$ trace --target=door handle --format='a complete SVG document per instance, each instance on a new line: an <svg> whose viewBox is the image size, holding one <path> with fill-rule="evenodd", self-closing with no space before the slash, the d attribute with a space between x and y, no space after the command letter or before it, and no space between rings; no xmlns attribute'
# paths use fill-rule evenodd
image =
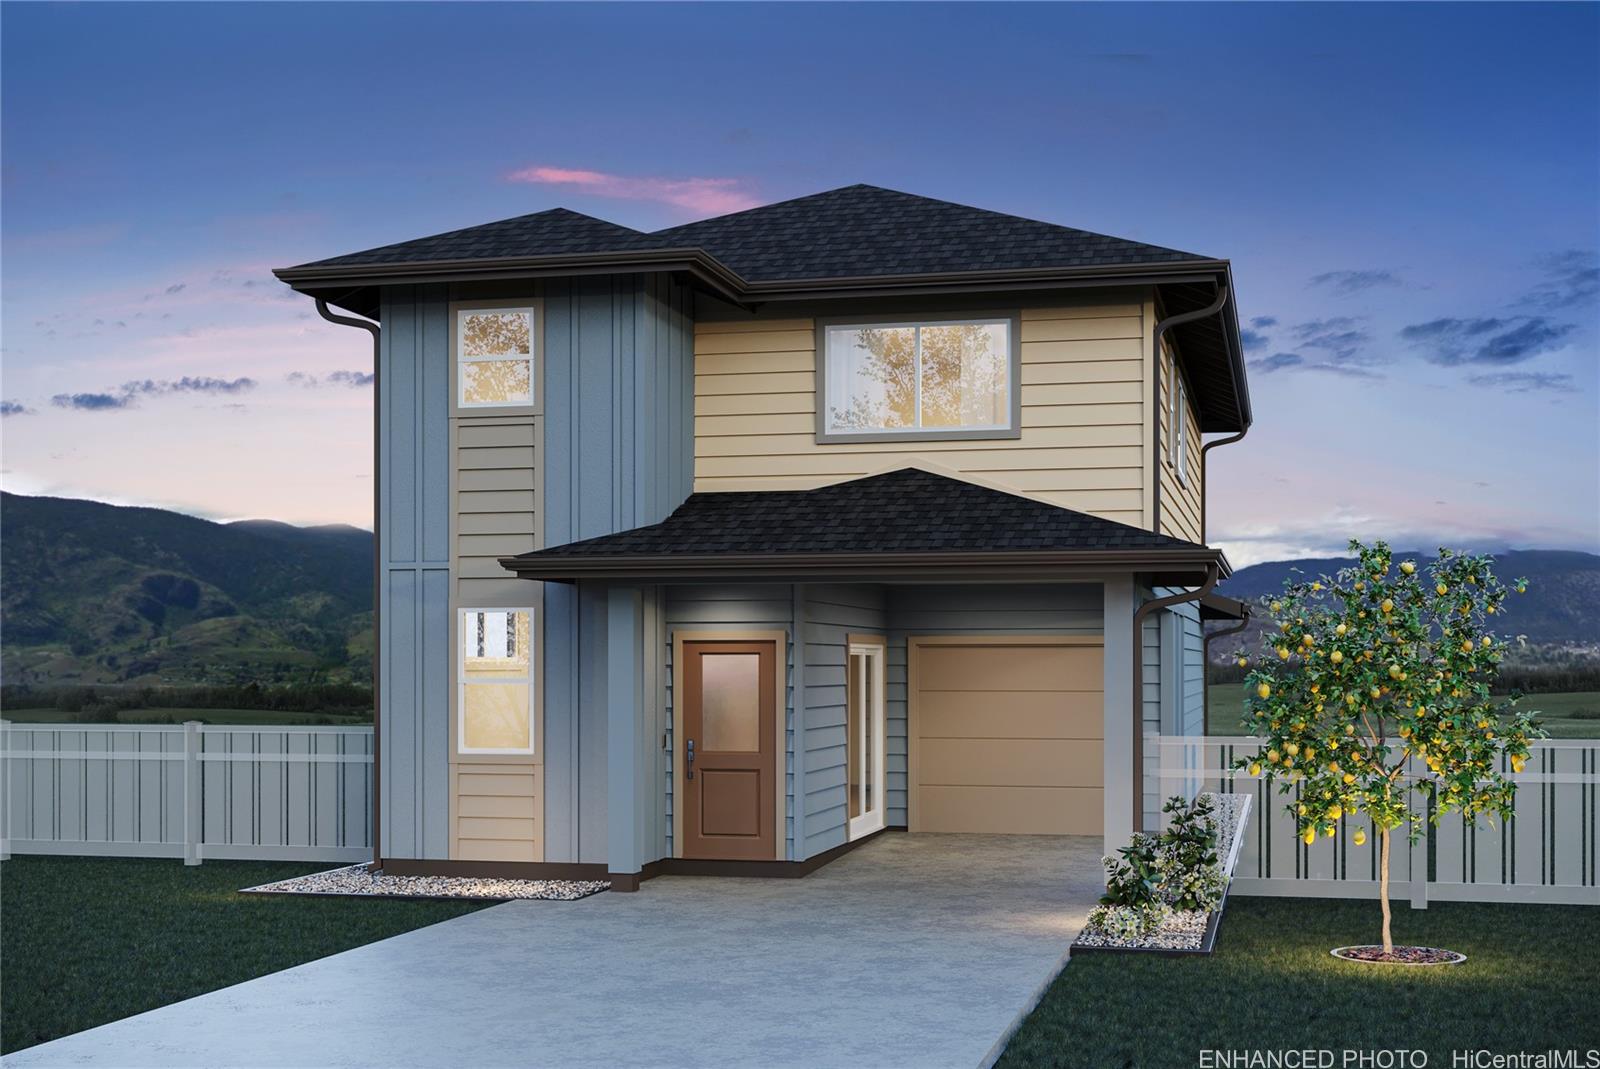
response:
<svg viewBox="0 0 1600 1069"><path fill-rule="evenodd" d="M686 741L686 780L692 780L694 776L693 766L695 754L695 744L693 739L689 737Z"/></svg>

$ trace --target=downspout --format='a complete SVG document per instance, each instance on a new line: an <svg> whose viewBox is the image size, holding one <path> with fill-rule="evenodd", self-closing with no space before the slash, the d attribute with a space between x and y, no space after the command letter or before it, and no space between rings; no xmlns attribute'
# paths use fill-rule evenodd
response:
<svg viewBox="0 0 1600 1069"><path fill-rule="evenodd" d="M1235 443L1243 439L1250 428L1246 425L1238 433L1203 444L1201 450L1199 474L1201 481L1202 504L1201 511L1201 544L1206 542L1207 515L1205 501L1208 490L1208 481L1206 464L1208 452L1213 448ZM1232 633L1230 631L1218 633Z"/></svg>
<svg viewBox="0 0 1600 1069"><path fill-rule="evenodd" d="M374 630L373 689L372 837L373 853L372 867L375 871L382 866L380 808L381 742L380 719L381 714L379 656L381 649L380 592L382 579L379 534L381 471L381 435L382 419L379 375L381 366L381 325L365 319L342 315L330 311L324 298L315 298L316 309L321 317L332 323L367 330L373 338L374 432L373 451L373 626Z"/></svg>
<svg viewBox="0 0 1600 1069"><path fill-rule="evenodd" d="M1140 604L1133 616L1132 676L1133 786L1133 828L1135 832L1143 831L1143 734L1142 725L1143 703L1142 655L1143 623L1152 612L1180 604L1198 601L1213 590L1220 578L1221 564L1212 563L1206 566L1206 577L1201 586L1195 590L1154 599Z"/></svg>
<svg viewBox="0 0 1600 1069"><path fill-rule="evenodd" d="M1203 719L1202 735L1209 735L1210 722L1209 717L1209 680L1208 675L1211 664L1209 656L1210 645L1213 639L1240 632L1247 627L1250 621L1249 606L1245 605L1244 613L1237 625L1205 633L1203 639L1203 701L1202 705Z"/></svg>
<svg viewBox="0 0 1600 1069"><path fill-rule="evenodd" d="M1203 309L1174 315L1158 321L1153 332L1152 397L1152 531L1159 533L1161 509L1161 466L1162 460L1161 433L1162 396L1161 391L1162 345L1165 333L1171 328L1209 317L1219 312L1227 304L1230 294L1229 285L1222 283L1213 302ZM1205 475L1202 462L1201 479Z"/></svg>

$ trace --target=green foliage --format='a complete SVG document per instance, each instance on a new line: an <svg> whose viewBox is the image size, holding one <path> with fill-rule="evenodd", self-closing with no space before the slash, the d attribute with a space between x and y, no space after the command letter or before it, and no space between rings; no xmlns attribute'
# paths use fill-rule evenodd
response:
<svg viewBox="0 0 1600 1069"><path fill-rule="evenodd" d="M1122 861L1109 857L1101 858L1107 874L1106 892L1099 901L1103 905L1140 909L1158 905L1157 839L1147 834L1136 833L1129 844L1118 851Z"/></svg>
<svg viewBox="0 0 1600 1069"><path fill-rule="evenodd" d="M1159 874L1159 893L1174 909L1189 911L1208 911L1220 904L1226 883L1218 857L1217 829L1210 795L1201 794L1191 803L1179 796L1171 797L1162 810L1169 815L1169 825L1158 837L1156 866Z"/></svg>
<svg viewBox="0 0 1600 1069"><path fill-rule="evenodd" d="M331 684L271 687L257 686L133 687L34 687L24 684L10 684L0 687L0 709L9 715L24 715L28 709L49 709L76 714L76 722L118 722L118 712L154 708L207 710L222 709L306 713L370 717L373 707L373 692L369 687L347 684Z"/></svg>
<svg viewBox="0 0 1600 1069"><path fill-rule="evenodd" d="M1424 569L1411 560L1396 562L1384 542L1368 547L1352 541L1357 563L1331 577L1290 580L1268 607L1273 621L1262 659L1249 673L1247 724L1264 741L1258 754L1238 763L1272 777L1284 794L1298 787L1299 801L1292 806L1303 839L1334 834L1342 817L1363 811L1385 832L1411 822L1412 836L1420 835L1420 821L1458 810L1470 821L1481 815L1509 816L1515 789L1505 770L1521 771L1530 740L1542 736L1527 713L1515 712L1516 698L1500 701L1490 696L1504 648L1489 626L1506 615L1508 591L1495 576L1491 557L1457 554L1445 548ZM1413 780L1405 775L1407 760L1421 758L1428 773Z"/></svg>

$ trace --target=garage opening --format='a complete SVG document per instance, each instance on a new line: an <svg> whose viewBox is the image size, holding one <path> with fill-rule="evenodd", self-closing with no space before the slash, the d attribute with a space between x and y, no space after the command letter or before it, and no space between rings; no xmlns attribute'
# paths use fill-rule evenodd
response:
<svg viewBox="0 0 1600 1069"><path fill-rule="evenodd" d="M1101 835L1103 831L1103 642L1102 636L989 636L908 637L908 821L911 832Z"/></svg>

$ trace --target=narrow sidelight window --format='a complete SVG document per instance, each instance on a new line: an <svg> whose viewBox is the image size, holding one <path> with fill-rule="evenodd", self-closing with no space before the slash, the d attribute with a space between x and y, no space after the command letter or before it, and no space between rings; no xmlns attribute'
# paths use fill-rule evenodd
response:
<svg viewBox="0 0 1600 1069"><path fill-rule="evenodd" d="M824 404L820 429L823 438L965 437L1006 436L1017 429L1014 400L1016 362L1013 322L1009 317L935 322L824 324L821 331Z"/></svg>
<svg viewBox="0 0 1600 1069"><path fill-rule="evenodd" d="M883 828L886 789L885 747L886 743L885 647L876 641L850 642L846 678L847 687L846 734L848 837L853 839Z"/></svg>
<svg viewBox="0 0 1600 1069"><path fill-rule="evenodd" d="M460 615L461 652L459 657L457 747L461 754L533 754L533 712L532 609L463 609Z"/></svg>
<svg viewBox="0 0 1600 1069"><path fill-rule="evenodd" d="M538 327L535 309L530 307L463 309L457 313L458 406L464 409L534 405L534 345Z"/></svg>
<svg viewBox="0 0 1600 1069"><path fill-rule="evenodd" d="M1180 485L1187 485L1187 412L1188 408L1185 383L1174 360L1172 378L1172 402L1169 423L1169 440L1171 444L1170 460Z"/></svg>

